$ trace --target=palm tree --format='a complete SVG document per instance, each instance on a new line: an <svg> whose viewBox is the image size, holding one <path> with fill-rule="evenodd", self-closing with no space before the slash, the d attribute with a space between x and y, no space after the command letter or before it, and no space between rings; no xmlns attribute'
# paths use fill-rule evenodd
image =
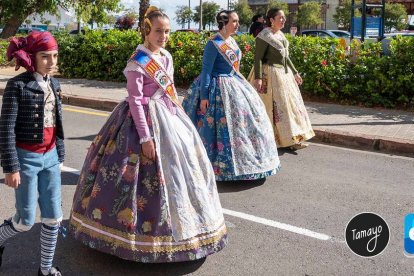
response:
<svg viewBox="0 0 414 276"><path fill-rule="evenodd" d="M146 11L149 7L150 5L150 1L148 0L140 0L139 14L138 23L139 28L142 24L144 20L144 16Z"/></svg>

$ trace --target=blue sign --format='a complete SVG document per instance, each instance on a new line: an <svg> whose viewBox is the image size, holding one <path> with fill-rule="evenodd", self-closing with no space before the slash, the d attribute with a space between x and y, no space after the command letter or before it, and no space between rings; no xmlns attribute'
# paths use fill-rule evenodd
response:
<svg viewBox="0 0 414 276"><path fill-rule="evenodd" d="M365 36L370 36L374 37L379 36L382 22L381 17L366 17L366 29ZM353 30L352 28L353 36L362 36L362 18L360 17L353 17L352 20Z"/></svg>

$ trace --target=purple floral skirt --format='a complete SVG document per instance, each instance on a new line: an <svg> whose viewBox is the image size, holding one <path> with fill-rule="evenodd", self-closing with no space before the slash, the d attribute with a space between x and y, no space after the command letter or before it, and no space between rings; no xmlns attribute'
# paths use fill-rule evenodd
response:
<svg viewBox="0 0 414 276"><path fill-rule="evenodd" d="M114 110L92 143L89 150L81 172L74 198L70 222L70 230L75 239L94 249L132 261L156 263L161 262L179 262L199 259L219 251L227 244L227 233L224 223L214 231L198 235L185 240L175 241L172 234L171 225L171 220L168 213L165 195L165 184L161 177L158 162L149 160L142 155L137 131L130 113L128 103L123 101ZM149 118L148 107L144 106L148 124L152 132L151 120Z"/></svg>

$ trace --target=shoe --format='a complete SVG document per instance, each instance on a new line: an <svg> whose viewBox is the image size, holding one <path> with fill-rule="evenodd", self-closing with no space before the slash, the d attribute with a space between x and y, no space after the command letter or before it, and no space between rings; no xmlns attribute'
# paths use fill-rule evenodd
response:
<svg viewBox="0 0 414 276"><path fill-rule="evenodd" d="M62 276L60 269L57 267L53 267L48 271L50 272L46 275L43 274L40 268L39 268L38 272L38 276Z"/></svg>
<svg viewBox="0 0 414 276"><path fill-rule="evenodd" d="M296 150L303 149L309 146L309 144L305 143L298 143L300 144L296 144L290 147L291 150Z"/></svg>
<svg viewBox="0 0 414 276"><path fill-rule="evenodd" d="M0 246L0 268L2 264L2 258L3 252L5 247L4 246Z"/></svg>

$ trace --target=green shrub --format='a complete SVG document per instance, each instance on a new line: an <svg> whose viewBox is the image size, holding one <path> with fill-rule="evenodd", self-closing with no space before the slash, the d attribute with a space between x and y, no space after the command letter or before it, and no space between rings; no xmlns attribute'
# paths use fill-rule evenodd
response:
<svg viewBox="0 0 414 276"><path fill-rule="evenodd" d="M0 66L5 66L9 65L9 62L7 62L6 54L7 50L7 48L9 44L7 40L0 39Z"/></svg>
<svg viewBox="0 0 414 276"><path fill-rule="evenodd" d="M83 78L101 80L122 81L126 80L122 73L127 61L137 46L142 41L139 35L136 31L130 30L126 31L112 30L107 31L87 31L85 35L78 35L72 36L68 34L64 34L56 35L59 45L59 69L63 76L70 78Z"/></svg>
<svg viewBox="0 0 414 276"><path fill-rule="evenodd" d="M290 44L290 56L294 64L303 77L302 92L308 96L325 99L341 103L360 104L367 106L401 107L410 108L414 107L414 44L414 40L402 37L392 41L390 48L390 54L386 56L381 55L381 48L379 43L361 44L357 41L352 42L349 50L344 43L339 40L308 37L288 37ZM136 47L142 41L137 31L112 31L90 31L82 36L71 36L67 34L57 34L60 50L59 71L66 77L118 81L126 81L122 73L128 59ZM166 48L172 54L174 61L175 79L176 85L188 87L201 71L203 49L209 37L205 34L184 33L180 32L171 34L170 40ZM243 53L243 57L240 69L246 78L252 67L254 59L254 38L248 34L235 37Z"/></svg>
<svg viewBox="0 0 414 276"><path fill-rule="evenodd" d="M180 86L187 86L200 74L202 65L202 59L203 51L204 47L208 40L208 35L203 35L195 34L191 32L178 32L171 35L169 42L166 48L171 54L173 56L175 73L174 76L176 84Z"/></svg>
<svg viewBox="0 0 414 276"><path fill-rule="evenodd" d="M390 55L383 56L380 43L372 43L361 45L356 39L350 44L350 53L347 53L345 46L337 40L306 37L297 37L291 40L291 57L298 70L303 73L304 83L302 88L304 94L332 100L336 102L352 104L361 104L367 106L399 107L410 108L414 107L414 63L414 56L410 54L414 49L414 40L407 38L399 38L391 43Z"/></svg>

